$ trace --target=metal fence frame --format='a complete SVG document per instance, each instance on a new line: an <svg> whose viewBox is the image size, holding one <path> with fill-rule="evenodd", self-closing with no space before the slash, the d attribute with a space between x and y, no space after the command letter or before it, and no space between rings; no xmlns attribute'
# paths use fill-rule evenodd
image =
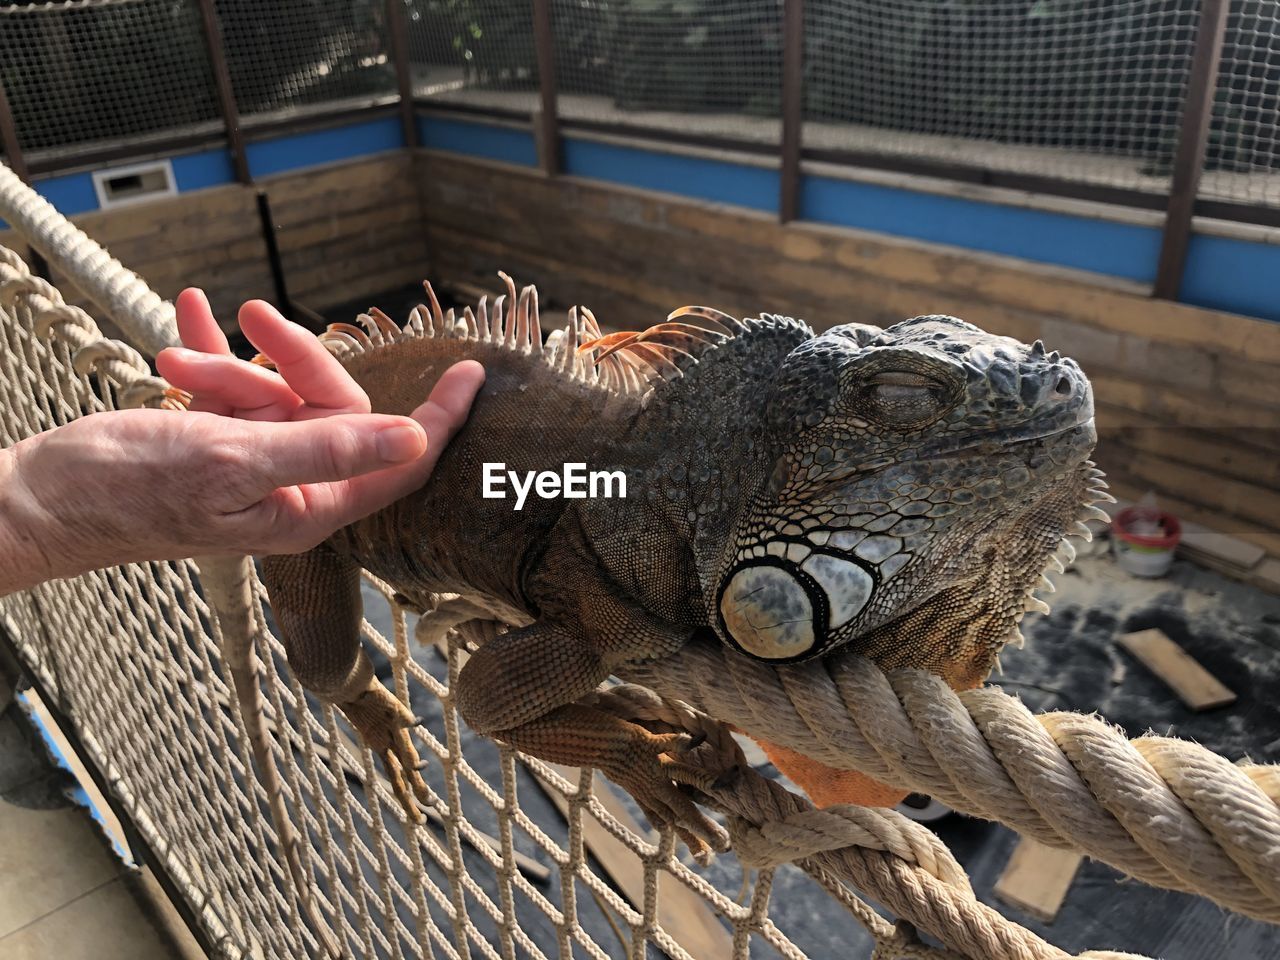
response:
<svg viewBox="0 0 1280 960"><path fill-rule="evenodd" d="M854 150L806 147L803 141L804 0L782 0L783 43L781 140L778 145L707 135L696 130L678 131L643 128L630 123L563 118L559 113L555 61L552 0L530 0L539 80L538 104L532 115L518 110L448 103L414 94L404 0L386 0L388 39L397 79L397 96L364 107L310 110L291 118L242 121L239 115L214 0L194 0L200 11L224 129L220 135L180 134L148 141L149 153L226 145L239 183L253 184L246 155L246 143L292 131L329 127L346 121L399 113L406 143L410 148L418 146L417 119L422 112L449 112L529 124L537 142L539 165L548 177L561 174L561 138L568 133L601 133L699 147L777 156L781 165L778 217L784 223L797 218L803 162L818 161L869 170L885 170L1141 209L1165 211L1160 258L1152 295L1158 298L1176 300L1182 279L1195 216L1280 228L1280 208L1199 196L1231 0L1202 0L1186 96L1182 109L1170 189L1165 195L1135 189L1067 180L1044 174L1001 171L950 161L880 156ZM0 84L0 145L10 166L24 179L85 166L102 165L137 155L130 145L67 152L35 162L24 161L11 108Z"/></svg>

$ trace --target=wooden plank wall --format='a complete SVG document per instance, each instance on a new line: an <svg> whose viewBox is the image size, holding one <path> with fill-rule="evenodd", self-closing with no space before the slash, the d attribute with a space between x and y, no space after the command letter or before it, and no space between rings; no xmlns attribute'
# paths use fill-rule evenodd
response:
<svg viewBox="0 0 1280 960"><path fill-rule="evenodd" d="M569 178L546 179L535 171L428 151L400 152L266 178L259 186L269 193L290 294L318 311L414 283L426 276L494 288L498 268L539 284L545 299L561 307L584 302L610 326L638 328L659 320L674 306L700 301L741 315L774 310L804 317L820 328L851 320L885 324L924 312L951 313L1022 340L1039 338L1081 361L1096 387L1101 437L1098 459L1123 497L1135 498L1151 488L1180 516L1280 550L1280 325L1149 299L1141 291L1026 263L803 222L781 226L767 214ZM228 326L240 301L274 294L253 188L232 185L75 217L78 224L168 298L188 284L204 285Z"/></svg>
<svg viewBox="0 0 1280 960"><path fill-rule="evenodd" d="M268 191L290 297L317 310L413 284L427 278L426 245L412 154L404 151L354 162L322 167L308 172L284 174L263 180L261 186Z"/></svg>
<svg viewBox="0 0 1280 960"><path fill-rule="evenodd" d="M318 310L424 280L427 272L417 183L412 175L413 158L405 151L370 158L266 178L254 187L227 185L75 216L72 220L131 270L141 275L161 296L171 299L187 285L205 288L223 325L233 330L238 306L250 297L273 300L275 291L257 205L257 189L265 190L269 198L290 297ZM54 280L67 298L102 318L55 270ZM0 231L0 243L25 252L25 245L9 231Z"/></svg>
<svg viewBox="0 0 1280 960"><path fill-rule="evenodd" d="M1026 342L1038 338L1080 361L1095 385L1101 438L1097 458L1120 494L1134 499L1150 488L1179 516L1280 549L1280 324L1149 299L1141 290L999 257L970 253L840 228L797 223L780 226L771 215L570 178L547 179L530 170L423 150L418 157L426 231L436 277L494 288L498 268L539 286L542 296L560 308L584 302L609 326L635 329L654 323L681 304L703 303L740 315L769 311L802 316L820 328L851 320L883 324L923 313L949 313Z"/></svg>
<svg viewBox="0 0 1280 960"><path fill-rule="evenodd" d="M162 297L171 298L186 286L201 286L207 291L219 316L234 321L235 309L248 296L272 296L271 277L254 194L241 186L224 186L75 216L71 220L127 267L142 276ZM68 301L86 308L102 325L108 335L116 335L99 312L55 269L53 279ZM0 245L9 245L25 253L25 246L10 232L0 233Z"/></svg>

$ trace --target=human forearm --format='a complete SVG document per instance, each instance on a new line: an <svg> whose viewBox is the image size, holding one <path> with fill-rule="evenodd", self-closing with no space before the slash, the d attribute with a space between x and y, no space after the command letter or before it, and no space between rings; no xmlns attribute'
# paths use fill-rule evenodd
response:
<svg viewBox="0 0 1280 960"><path fill-rule="evenodd" d="M94 414L30 438L0 453L0 595L56 578L123 563L220 554L278 554L306 551L338 528L387 505L424 483L449 436L460 426L483 371L459 365L450 387L414 412L422 420L377 414L338 415L291 423L254 422L206 413L138 410Z"/></svg>

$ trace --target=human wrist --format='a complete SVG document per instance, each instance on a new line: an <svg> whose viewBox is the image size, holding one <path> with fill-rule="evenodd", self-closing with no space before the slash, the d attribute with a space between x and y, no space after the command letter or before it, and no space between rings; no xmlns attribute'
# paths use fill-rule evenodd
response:
<svg viewBox="0 0 1280 960"><path fill-rule="evenodd" d="M54 546L60 540L55 519L47 512L33 492L29 477L24 476L23 463L41 440L41 434L0 451L0 595L27 588L54 577L65 576L75 571L59 569Z"/></svg>

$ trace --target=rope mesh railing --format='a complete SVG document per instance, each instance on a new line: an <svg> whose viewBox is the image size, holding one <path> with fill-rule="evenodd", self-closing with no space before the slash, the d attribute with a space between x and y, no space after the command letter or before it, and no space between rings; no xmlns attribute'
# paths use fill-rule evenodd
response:
<svg viewBox="0 0 1280 960"><path fill-rule="evenodd" d="M678 858L672 834L653 842L634 834L598 801L592 779L565 780L560 772L525 757L540 782L567 799L568 823L529 816L531 781L526 774L517 795L517 757L504 748L495 765L500 774L492 784L471 761L498 748L460 728L450 693L462 648L455 634L444 657L410 654L411 621L384 583L366 579L364 637L382 671L428 723L416 730L419 749L430 758L431 818L422 828L408 824L384 780L341 717L309 700L283 666L283 649L267 629L260 591L254 593L257 674L289 819L303 837L301 866L315 908L306 911L296 897L270 816L270 798L259 783L221 648L220 626L193 562L133 564L52 583L0 599L0 620L25 664L53 694L124 809L180 886L223 956L316 957L330 944L344 957L643 957L646 943L679 960L693 957L659 918L659 876L692 892L739 931L742 958L752 939L777 955L798 960L804 954L767 919L767 895L740 906ZM164 386L123 343L104 355L91 319L30 273L17 256L3 249L0 259L0 446L88 413L118 408L127 390L134 404L163 402ZM584 845L583 823L590 819L627 846L643 875L641 898L623 898ZM85 352L101 361L86 367Z"/></svg>
<svg viewBox="0 0 1280 960"><path fill-rule="evenodd" d="M646 838L629 823L630 805L589 772L561 771L473 735L459 723L452 691L469 646L491 639L498 625L474 622L439 637L439 623L397 605L391 586L366 575L363 635L378 672L422 721L413 731L420 753L428 758L426 824L411 824L371 758L339 713L310 699L288 672L252 567L185 561L115 567L0 598L0 621L25 665L55 700L131 821L160 859L221 956L420 958L646 957L655 949L676 960L806 956L796 941L769 918L776 867L792 860L820 887L867 929L846 940L851 954L862 943L877 959L1068 960L1069 955L978 901L951 853L926 829L890 811L841 808L823 810L745 767L728 727L670 697L696 702L747 731L764 721L773 737L838 766L856 766L890 782L926 787L951 802L1059 845L1076 845L1158 885L1200 892L1253 917L1280 918L1280 817L1275 767L1232 765L1195 745L1153 737L1131 745L1093 718L1049 713L1038 721L991 690L957 696L918 671L886 675L856 658L838 663L824 687L821 664L776 670L692 645L673 659L629 671L658 693L626 685L597 693L597 704L657 730L684 729L701 736L691 758L711 771L738 764L737 779L706 778L699 799L724 817L741 861L741 896L730 896L722 859L715 884L680 858L672 832ZM0 251L0 446L93 412L138 405L170 406L166 385L128 345L102 339L94 323L6 249ZM139 283L122 268L82 269L110 258L79 232L64 244L58 218L29 217L30 190L3 180L0 211L100 301L122 281ZM164 310L125 309L121 327L154 343L173 342L172 320ZM589 830L609 836L640 879L629 891L597 861ZM712 918L694 947L688 913L663 908L677 894ZM902 918L892 925L860 899L867 894ZM1106 810L1084 818L1075 795ZM943 945L928 946L917 927Z"/></svg>

